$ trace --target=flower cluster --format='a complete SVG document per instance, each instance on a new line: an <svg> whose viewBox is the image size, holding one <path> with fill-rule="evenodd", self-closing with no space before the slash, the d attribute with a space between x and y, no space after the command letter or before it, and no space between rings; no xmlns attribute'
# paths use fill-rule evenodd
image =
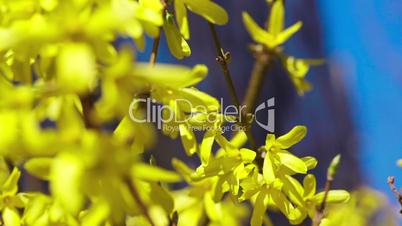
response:
<svg viewBox="0 0 402 226"><path fill-rule="evenodd" d="M230 142L220 134L216 135L215 140L221 148L215 156L207 154L208 158L201 156L201 160L204 159L203 164L197 168L195 172L187 170L178 170L186 175L185 176L193 181L202 181L208 178L215 180L214 184L211 188L212 199L216 202L220 202L226 193L239 202L248 200L253 203L254 209L251 220L251 225L261 225L265 221L269 221L268 216L265 215L267 208L279 209L289 220L293 224L299 224L309 215L312 219L316 209L323 201L324 192L316 193L316 180L313 174L307 174L307 171L314 168L317 164L317 160L310 156L299 158L286 150L301 140L305 136L307 129L302 126L296 126L288 133L277 138L272 134L268 134L265 145L257 150L252 150L240 147L244 140L239 137L245 134L240 135ZM349 193L343 190L332 190L328 192L327 203L341 203L349 200ZM306 174L302 184L293 177L297 174ZM261 166L256 160L257 154L263 156L263 161Z"/></svg>
<svg viewBox="0 0 402 226"><path fill-rule="evenodd" d="M324 193L316 193L316 179L308 171L316 166L317 160L312 157L299 158L287 150L305 136L306 128L298 125L287 134L277 138L268 133L265 145L256 150L243 147L247 140L246 131L239 131L230 141L220 127L228 122L237 122L236 117L228 117L219 112L220 104L215 98L193 87L207 76L208 70L205 65L185 66L136 62L134 51L144 49L146 35L157 39L164 30L171 53L179 59L189 55L192 51L186 41L190 36L187 12L191 11L212 24L222 25L228 22L228 15L222 7L210 0L62 0L17 0L13 1L0 1L0 114L0 174L1 224L13 226L26 225L106 226L119 225L238 225L248 214L248 208L240 203L250 202L254 207L251 220L253 226L271 221L265 213L267 209L278 209L294 224L300 223L308 216L313 217L315 209L323 200ZM156 135L154 124L130 120L131 114L141 119L146 117L141 102L132 101L147 96L158 103L171 109L178 122L166 121L166 125L178 127L177 131L163 130L164 134L172 138L180 137L187 156L198 155L201 165L194 170L178 159L171 161L177 173L161 168L152 160L150 164L146 163L143 153L154 146ZM274 1L268 32L258 27L248 15L244 14L246 25L255 40L269 49L277 48L301 27L301 22L283 31L283 1ZM317 62L281 55L283 62L299 92L305 91L307 86L304 78L310 65ZM18 183L21 175L30 174L46 186L49 192L35 191L19 192ZM331 190L328 195L326 203L345 202L349 196L345 190ZM123 35L134 40L135 46L116 47L115 40ZM203 133L202 141L198 142L193 127L212 127ZM182 189L173 189L171 184L184 180L189 185ZM302 183L294 178L297 173L306 175ZM181 98L190 102L191 106L175 101ZM217 152L213 152L215 142L221 147ZM162 116L168 118L170 111L166 111Z"/></svg>
<svg viewBox="0 0 402 226"><path fill-rule="evenodd" d="M289 76L299 95L303 95L307 91L311 90L311 84L304 79L308 72L311 65L317 65L322 64L322 60L314 59L300 59L284 54L281 46L303 26L301 20L288 28L284 29L284 19L285 17L284 4L282 0L277 0L272 3L272 8L266 29L259 26L251 17L248 13L244 12L243 15L243 20L246 28L254 41L261 44L267 51L272 53L279 58L283 65L284 69L288 72Z"/></svg>

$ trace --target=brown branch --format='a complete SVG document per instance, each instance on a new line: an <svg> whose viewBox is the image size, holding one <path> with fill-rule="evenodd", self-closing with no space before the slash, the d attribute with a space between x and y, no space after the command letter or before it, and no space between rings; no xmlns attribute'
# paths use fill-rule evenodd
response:
<svg viewBox="0 0 402 226"><path fill-rule="evenodd" d="M244 114L252 119L252 120L248 122L251 130L254 110L255 110L257 100L260 95L263 86L264 80L266 73L272 62L275 56L260 44L254 44L250 45L250 49L254 56L255 62L251 74L245 97L244 96L243 106L245 106L245 110ZM264 160L264 155L262 151L261 154L257 155L255 161L258 166L262 167Z"/></svg>
<svg viewBox="0 0 402 226"><path fill-rule="evenodd" d="M317 209L312 222L312 226L319 226L323 217L324 217L324 212L326 205L327 198L333 182L333 177L327 177L327 180L325 184L324 195L324 196L323 200L321 204Z"/></svg>
<svg viewBox="0 0 402 226"><path fill-rule="evenodd" d="M153 43L152 51L150 56L149 63L152 65L156 64L158 53L160 41L160 34L162 29L160 27L159 29L159 34L158 36L154 38ZM163 7L162 12L163 17L165 17L168 6L168 4L166 0L160 0L161 3Z"/></svg>
<svg viewBox="0 0 402 226"><path fill-rule="evenodd" d="M151 65L154 65L156 63L158 52L160 40L160 34L156 37L155 38L153 42L153 46L149 61ZM160 31L161 33L161 28Z"/></svg>
<svg viewBox="0 0 402 226"><path fill-rule="evenodd" d="M92 116L93 114L93 110L95 102L95 98L94 95L90 94L87 95L79 97L82 105L83 115L83 119L86 127L90 129L94 129L99 130L100 128L100 126Z"/></svg>
<svg viewBox="0 0 402 226"><path fill-rule="evenodd" d="M177 226L178 224L178 212L176 211L174 211L172 216L169 220L169 226Z"/></svg>
<svg viewBox="0 0 402 226"><path fill-rule="evenodd" d="M397 189L395 185L395 180L394 176L389 176L387 180L387 182L392 192L393 192L401 206L402 208L402 195ZM401 207L400 213L402 214L402 209Z"/></svg>
<svg viewBox="0 0 402 226"><path fill-rule="evenodd" d="M140 208L141 211L145 217L149 222L152 225L150 226L155 226L155 225L150 215L149 214L147 205L143 202L135 186L131 181L129 177L127 177L125 178L125 182L129 187L130 191L133 197Z"/></svg>
<svg viewBox="0 0 402 226"><path fill-rule="evenodd" d="M228 65L228 54L230 53L225 53L222 47L217 34L214 24L213 24L209 22L210 31L211 31L216 50L218 56L216 60L217 60L223 71L227 86L228 86L231 98L233 103L238 107L240 106L240 102L233 83L232 78Z"/></svg>
<svg viewBox="0 0 402 226"><path fill-rule="evenodd" d="M245 132L251 145L252 149L257 150L255 140L251 133L249 124L247 120L243 120L248 118L246 114L241 111L240 103L232 78L228 65L228 59L231 53L227 52L224 52L217 34L214 24L209 22L209 26L215 46L216 47L217 57L216 59L223 71L224 76L232 101L236 106L239 111L239 116L238 114L239 120L240 125L245 127Z"/></svg>
<svg viewBox="0 0 402 226"><path fill-rule="evenodd" d="M328 196L329 193L336 173L339 165L340 163L341 156L342 155L338 154L332 160L328 168L327 173L327 180L325 184L324 195L321 205L317 208L313 219L312 224L314 226L319 226L324 216L324 213Z"/></svg>
<svg viewBox="0 0 402 226"><path fill-rule="evenodd" d="M252 51L255 58L256 59L251 73L251 77L247 88L245 97L243 103L244 106L246 106L246 113L248 114L253 112L256 106L256 102L259 96L262 89L266 72L272 63L273 57L272 53L269 53L267 49L265 49L262 45L259 44L255 45L251 45L250 50Z"/></svg>

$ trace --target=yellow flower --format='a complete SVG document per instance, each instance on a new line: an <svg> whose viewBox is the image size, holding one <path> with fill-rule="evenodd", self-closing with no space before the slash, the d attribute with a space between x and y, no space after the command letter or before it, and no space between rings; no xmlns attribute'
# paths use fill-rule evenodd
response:
<svg viewBox="0 0 402 226"><path fill-rule="evenodd" d="M293 173L306 173L308 168L305 162L301 159L295 156L289 152L285 150L297 143L306 135L307 131L306 127L302 126L295 126L291 131L284 135L277 138L276 139L274 134L268 134L266 138L265 148L266 152L264 159L263 170L263 174L265 181L269 184L275 181L277 169L279 169Z"/></svg>
<svg viewBox="0 0 402 226"><path fill-rule="evenodd" d="M310 90L311 89L311 85L307 80L306 82L305 78L310 68L310 66L315 65L319 65L323 63L323 61L318 59L298 59L291 56L284 56L281 58L283 66L289 75L289 76L299 95L303 95L304 93L305 92Z"/></svg>
<svg viewBox="0 0 402 226"><path fill-rule="evenodd" d="M1 168L2 174L8 175L7 178L2 178L1 184L0 195L0 209L2 213L2 220L5 225L17 226L21 225L21 219L18 208L22 208L25 206L25 202L23 194L18 193L18 184L21 173L19 169L15 167L10 174L3 158L1 158Z"/></svg>
<svg viewBox="0 0 402 226"><path fill-rule="evenodd" d="M284 30L284 8L282 0L276 0L273 4L270 15L269 19L268 28L266 29L261 28L251 17L247 12L243 12L243 20L245 24L246 28L255 42L260 43L270 49L277 47L285 42L295 33L301 28L302 24L300 21L288 28Z"/></svg>
<svg viewBox="0 0 402 226"><path fill-rule="evenodd" d="M209 221L211 225L223 226L229 224L234 226L239 225L242 219L247 216L247 209L242 205L233 203L230 199L222 199L223 192L228 190L224 188L222 192L222 181L216 176L205 178L201 180L195 181L191 178L196 174L193 170L189 168L181 161L173 158L172 163L175 168L186 180L189 184L189 187L173 192L173 194L175 201L176 207L179 217L178 226L194 226L199 225L199 222L204 220Z"/></svg>
<svg viewBox="0 0 402 226"><path fill-rule="evenodd" d="M77 219L72 215L67 212L60 204L50 197L43 194L36 193L25 194L28 201L26 206L21 220L22 225L40 225L38 224L47 225L67 225L76 226L80 225Z"/></svg>

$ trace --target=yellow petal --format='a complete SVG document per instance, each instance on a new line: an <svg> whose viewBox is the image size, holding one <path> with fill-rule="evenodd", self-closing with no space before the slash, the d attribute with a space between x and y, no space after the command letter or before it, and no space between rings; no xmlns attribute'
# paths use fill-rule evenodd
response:
<svg viewBox="0 0 402 226"><path fill-rule="evenodd" d="M297 143L304 138L307 132L307 128L304 126L295 126L293 129L286 134L277 138L276 141L277 146L282 149L286 149L292 146Z"/></svg>
<svg viewBox="0 0 402 226"><path fill-rule="evenodd" d="M300 96L304 95L304 93L311 90L312 89L312 85L309 82L305 80L300 78L296 78L291 76L291 80L296 89L298 95Z"/></svg>
<svg viewBox="0 0 402 226"><path fill-rule="evenodd" d="M147 63L137 63L132 73L134 81L137 82L142 81L157 86L177 88L180 87L187 87L195 84L199 82L204 79L208 72L208 68L204 65L197 65L194 67L192 69L184 66L161 64L151 66Z"/></svg>
<svg viewBox="0 0 402 226"><path fill-rule="evenodd" d="M251 17L248 13L244 12L243 11L242 17L243 15L243 21L247 30L250 34L252 39L256 42L261 43L273 43L274 41L274 37L269 33L257 25L257 24Z"/></svg>
<svg viewBox="0 0 402 226"><path fill-rule="evenodd" d="M327 218L323 218L321 221L319 226L330 226L334 224L331 224L331 220L330 220Z"/></svg>
<svg viewBox="0 0 402 226"><path fill-rule="evenodd" d="M231 138L230 143L235 147L239 148L244 145L247 141L247 137L246 133L242 130L241 130L237 132L236 132L234 136Z"/></svg>
<svg viewBox="0 0 402 226"><path fill-rule="evenodd" d="M10 173L9 170L9 168L4 158L5 157L0 157L0 184L4 184L8 177Z"/></svg>
<svg viewBox="0 0 402 226"><path fill-rule="evenodd" d="M16 167L14 167L13 170L5 182L2 186L2 190L3 194L8 195L14 195L17 193L18 189L18 184L21 174L20 170Z"/></svg>
<svg viewBox="0 0 402 226"><path fill-rule="evenodd" d="M54 196L66 209L72 213L78 213L84 203L84 196L82 193L82 183L84 171L84 167L80 159L76 156L70 153L61 153L58 157L54 159L52 166L50 178L51 178L50 190Z"/></svg>
<svg viewBox="0 0 402 226"><path fill-rule="evenodd" d="M58 0L40 0L40 3L41 7L47 11L51 11L55 8L56 8L58 4Z"/></svg>
<svg viewBox="0 0 402 226"><path fill-rule="evenodd" d="M177 58L178 59L182 59L182 58L190 55L191 53L190 47L182 36L175 22L172 15L167 15L163 25L163 27L165 34L168 46L169 49L173 56Z"/></svg>
<svg viewBox="0 0 402 226"><path fill-rule="evenodd" d="M270 192L273 202L278 209L290 220L294 220L299 219L302 214L299 209L294 208L292 204L282 192L274 189L271 189Z"/></svg>
<svg viewBox="0 0 402 226"><path fill-rule="evenodd" d="M203 17L210 22L219 25L223 25L227 23L229 18L227 12L220 6L212 1L208 0L184 0L184 1L190 10L195 13L198 14Z"/></svg>
<svg viewBox="0 0 402 226"><path fill-rule="evenodd" d="M189 39L190 35L188 20L187 14L187 10L185 7L183 0L175 0L174 3L175 14L178 25L180 29L181 34L182 34L184 39Z"/></svg>
<svg viewBox="0 0 402 226"><path fill-rule="evenodd" d="M138 163L134 165L133 165L131 169L131 173L134 178L137 178L149 181L161 182L159 181L166 182L176 182L181 180L180 176L174 172L166 170L161 168L148 165L146 164Z"/></svg>
<svg viewBox="0 0 402 226"><path fill-rule="evenodd" d="M281 164L287 167L296 173L305 173L307 172L307 168L304 162L299 158L287 151L281 150L276 153L279 157L280 161Z"/></svg>
<svg viewBox="0 0 402 226"><path fill-rule="evenodd" d="M284 25L284 14L285 14L284 10L283 1L281 0L277 0L273 3L272 8L270 14L269 22L269 26L268 28L270 33L275 36L279 34L283 29Z"/></svg>
<svg viewBox="0 0 402 226"><path fill-rule="evenodd" d="M346 202L349 200L350 196L349 192L348 192L344 190L330 190L326 201L328 203L341 203ZM313 199L316 204L318 205L322 203L324 197L324 193L326 192L321 192L317 194L316 194Z"/></svg>
<svg viewBox="0 0 402 226"><path fill-rule="evenodd" d="M176 171L180 173L186 180L186 181L190 181L191 175L193 172L193 170L188 167L185 163L178 159L174 158L172 160L172 164Z"/></svg>
<svg viewBox="0 0 402 226"><path fill-rule="evenodd" d="M52 164L52 158L48 158L44 157L40 158L39 157L37 158L33 158L29 160L24 164L24 168L32 175L42 179L44 180L48 180L50 176L50 168Z"/></svg>
<svg viewBox="0 0 402 226"><path fill-rule="evenodd" d="M94 55L91 50L87 45L83 44L66 44L63 48L58 57L57 62L57 77L59 85L68 91L83 93L95 87L96 83L96 62Z"/></svg>
<svg viewBox="0 0 402 226"><path fill-rule="evenodd" d="M314 169L317 165L318 163L317 159L313 157L308 156L306 157L301 158L304 162L308 170Z"/></svg>
<svg viewBox="0 0 402 226"><path fill-rule="evenodd" d="M178 105L180 109L186 112L196 112L201 113L214 112L218 112L218 111L220 107L219 101L215 98L195 88L183 88L173 92L177 93L177 97L174 98L177 100L175 100Z"/></svg>
<svg viewBox="0 0 402 226"><path fill-rule="evenodd" d="M10 208L6 207L3 211L2 217L5 225L10 226L20 226L21 224L21 220L17 210L13 208Z"/></svg>
<svg viewBox="0 0 402 226"><path fill-rule="evenodd" d="M223 218L222 217L221 206L219 203L215 203L212 198L210 192L207 192L204 196L203 200L204 202L205 210L209 219L213 221L213 222L218 221Z"/></svg>
<svg viewBox="0 0 402 226"><path fill-rule="evenodd" d="M230 156L237 156L238 154L238 149L230 142L221 134L217 134L216 136L216 140L217 142L224 151Z"/></svg>
<svg viewBox="0 0 402 226"><path fill-rule="evenodd" d="M267 134L265 142L265 147L266 151L270 151L273 146L275 143L275 141L276 139L274 134Z"/></svg>
<svg viewBox="0 0 402 226"><path fill-rule="evenodd" d="M200 158L203 165L207 165L209 161L212 150L212 148L215 138L215 132L212 130L208 130L204 135L203 139L200 146Z"/></svg>
<svg viewBox="0 0 402 226"><path fill-rule="evenodd" d="M194 133L191 128L184 124L180 124L179 127L180 134L182 143L186 152L186 154L190 156L194 154L197 150L197 141Z"/></svg>
<svg viewBox="0 0 402 226"><path fill-rule="evenodd" d="M309 174L305 176L303 180L304 194L303 196L306 197L313 197L315 195L316 191L316 179L314 175L313 174Z"/></svg>
<svg viewBox="0 0 402 226"><path fill-rule="evenodd" d="M285 175L282 179L283 184L284 184L282 189L292 203L296 204L298 206L302 206L304 205L304 201L303 196L304 190L303 186L299 183L300 182L291 176L287 175Z"/></svg>
<svg viewBox="0 0 402 226"><path fill-rule="evenodd" d="M295 33L302 27L303 23L300 21L296 23L283 31L279 34L278 35L275 40L277 44L281 44L285 42Z"/></svg>
<svg viewBox="0 0 402 226"><path fill-rule="evenodd" d="M240 148L240 154L242 159L244 163L250 163L254 160L256 156L256 152L252 150L246 148L242 148L241 150Z"/></svg>
<svg viewBox="0 0 402 226"><path fill-rule="evenodd" d="M163 19L161 11L162 11L162 5L157 3L153 0L148 1L150 5L144 4L144 1L141 1L141 7L136 7L139 6L132 3L134 6L134 13L135 17L143 21L151 24L155 26L155 27L160 26L163 24ZM119 5L123 6L122 4Z"/></svg>
<svg viewBox="0 0 402 226"><path fill-rule="evenodd" d="M150 183L151 188L150 192L151 196L151 200L158 205L159 205L164 209L166 213L171 213L173 210L174 206L174 202L173 198L169 192L168 191L168 190L163 187L158 183Z"/></svg>
<svg viewBox="0 0 402 226"><path fill-rule="evenodd" d="M271 184L275 179L276 178L273 163L271 157L271 155L269 151L268 151L265 156L263 166L263 176L267 184Z"/></svg>
<svg viewBox="0 0 402 226"><path fill-rule="evenodd" d="M106 202L102 201L98 201L91 206L85 215L86 216L83 216L81 221L82 221L81 225L83 226L87 226L102 225L107 219L111 211L109 206Z"/></svg>
<svg viewBox="0 0 402 226"><path fill-rule="evenodd" d="M158 12L162 10L163 8L163 6L160 0L140 0L138 1L141 6L151 9L156 12Z"/></svg>
<svg viewBox="0 0 402 226"><path fill-rule="evenodd" d="M261 226L263 222L263 218L265 214L267 206L265 204L266 193L263 191L261 191L258 195L254 204L254 207L251 219L251 226Z"/></svg>

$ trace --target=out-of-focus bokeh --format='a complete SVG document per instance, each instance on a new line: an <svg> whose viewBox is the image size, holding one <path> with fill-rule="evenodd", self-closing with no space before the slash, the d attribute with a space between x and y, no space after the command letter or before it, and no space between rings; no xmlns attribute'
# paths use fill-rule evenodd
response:
<svg viewBox="0 0 402 226"><path fill-rule="evenodd" d="M402 170L396 166L396 160L402 156L402 105L401 101L402 93L402 2L394 1L342 1L318 1L318 11L321 17L322 35L326 57L330 61L330 77L339 76L345 87L353 119L353 125L356 129L359 155L358 156L363 179L372 186L390 194L389 190L385 182L388 175L394 175L398 178L402 178Z"/></svg>
<svg viewBox="0 0 402 226"><path fill-rule="evenodd" d="M324 184L326 168L331 158L340 152L343 156L342 165L336 179L335 187L355 188L363 184L368 185L388 195L396 211L398 206L386 182L387 176L396 175L396 184L402 187L402 168L397 167L396 162L402 155L402 1L324 0L304 1L286 1L286 24L290 25L299 20L303 21L303 28L284 46L287 52L300 58L325 58L326 64L313 68L306 78L313 83L314 89L301 97L298 96L289 79L279 65L274 65L266 75L263 92L259 98L260 102L275 96L276 130L277 135L283 134L297 124L305 124L309 129L308 136L295 147L297 154L316 156L319 160L319 167L315 170L320 184ZM230 14L230 21L228 25L217 29L224 48L231 53L232 58L230 66L239 95L243 98L254 60L247 47L251 40L242 23L241 12L248 11L258 23L263 24L269 11L264 1L243 1L216 1L227 9ZM204 63L210 68L209 75L199 88L218 98L223 97L226 105L231 103L221 70L215 61L215 50L207 23L191 14L191 39L192 55L183 62L189 65ZM178 155L178 143L162 136L160 138L165 145L158 145L158 160L167 166L171 157ZM158 62L176 62L169 52L163 38L158 58ZM266 132L262 129L255 127L253 133L257 135L257 142L262 144ZM139 59L147 60L152 45L149 39L146 52L139 55Z"/></svg>

